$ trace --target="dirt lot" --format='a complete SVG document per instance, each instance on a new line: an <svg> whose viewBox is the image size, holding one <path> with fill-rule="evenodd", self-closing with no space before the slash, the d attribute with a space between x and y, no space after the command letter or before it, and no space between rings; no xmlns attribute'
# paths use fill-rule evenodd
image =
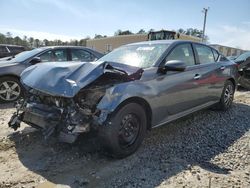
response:
<svg viewBox="0 0 250 188"><path fill-rule="evenodd" d="M242 91L237 91L233 107L228 112L222 112L207 110L202 111L194 114L170 124L153 130L149 133L142 146L137 153L123 160L116 160L106 157L104 152L99 145L97 139L91 135L87 135L79 140L73 145L58 143L52 140L46 143L40 133L29 127L25 126L20 130L15 132L6 126L11 114L15 110L9 105L0 105L0 112L0 187L85 187L210 187L250 187L250 92Z"/></svg>

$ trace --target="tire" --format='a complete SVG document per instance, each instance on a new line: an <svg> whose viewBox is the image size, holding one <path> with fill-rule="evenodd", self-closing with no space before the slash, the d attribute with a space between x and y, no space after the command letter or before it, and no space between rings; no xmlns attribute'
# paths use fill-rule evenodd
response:
<svg viewBox="0 0 250 188"><path fill-rule="evenodd" d="M231 82L233 81L227 80L225 83L222 93L220 100L220 101L215 107L216 110L220 110L224 111L228 110L231 106L233 102L235 90L235 85Z"/></svg>
<svg viewBox="0 0 250 188"><path fill-rule="evenodd" d="M23 90L22 86L20 82L17 78L13 77L3 77L1 78L0 79L0 103L4 103L13 102L17 100L22 96L23 96Z"/></svg>
<svg viewBox="0 0 250 188"><path fill-rule="evenodd" d="M142 142L146 134L147 128L147 120L145 111L142 106L136 103L130 103L120 108L112 114L109 120L100 128L99 132L99 136L101 143L112 157L119 158L123 158L128 156L134 153L138 149Z"/></svg>

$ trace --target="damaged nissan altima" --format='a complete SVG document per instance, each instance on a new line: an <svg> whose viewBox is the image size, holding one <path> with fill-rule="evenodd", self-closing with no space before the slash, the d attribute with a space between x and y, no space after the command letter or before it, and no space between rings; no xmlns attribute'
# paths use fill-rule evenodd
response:
<svg viewBox="0 0 250 188"><path fill-rule="evenodd" d="M16 130L22 122L42 130L43 135L47 138L52 135L57 137L64 142L73 143L80 134L92 131L96 131L102 143L110 152L114 156L120 158L125 157L135 152L141 144L146 134L147 130L162 125L199 110L213 106L222 110L227 110L231 105L233 100L237 77L237 68L234 63L223 57L218 51L204 44L188 41L180 41L171 40L167 41L149 41L125 45L116 49L95 62L85 63L81 62L72 64L64 62L58 63L49 62L27 68L21 75L21 81L27 91L26 97L18 102L16 106L17 110L13 115L8 125Z"/></svg>

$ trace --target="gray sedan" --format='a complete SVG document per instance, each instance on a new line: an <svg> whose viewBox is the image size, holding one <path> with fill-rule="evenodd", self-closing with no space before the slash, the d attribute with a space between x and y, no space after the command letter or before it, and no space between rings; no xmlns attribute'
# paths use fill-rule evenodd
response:
<svg viewBox="0 0 250 188"><path fill-rule="evenodd" d="M15 56L0 59L0 103L5 102L12 102L16 100L23 95L23 89L20 83L20 75L23 70L28 67L37 63L45 62L49 62L74 61L81 61L88 62L96 60L103 56L103 54L91 49L83 47L66 46L56 47L50 46L52 47L45 47L39 48L29 51L23 52Z"/></svg>
<svg viewBox="0 0 250 188"><path fill-rule="evenodd" d="M59 63L47 63L31 66L22 73L21 80L29 92L29 96L17 105L17 111L10 120L9 126L16 129L20 126L20 122L24 122L34 127L41 129L47 139L53 133L62 141L71 143L75 141L80 134L95 130L98 134L102 143L113 156L120 158L130 155L137 150L146 134L146 131L165 124L194 112L205 108L212 107L222 110L227 110L232 104L238 76L237 66L214 49L204 44L187 41L154 41L131 44L123 46L104 56L96 62L71 64Z"/></svg>

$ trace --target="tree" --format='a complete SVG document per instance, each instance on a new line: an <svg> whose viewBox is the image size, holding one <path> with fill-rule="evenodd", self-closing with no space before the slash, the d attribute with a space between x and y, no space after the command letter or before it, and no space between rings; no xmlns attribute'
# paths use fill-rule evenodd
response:
<svg viewBox="0 0 250 188"><path fill-rule="evenodd" d="M154 32L154 29L150 29L148 32L148 33L153 32Z"/></svg>
<svg viewBox="0 0 250 188"><path fill-rule="evenodd" d="M22 39L20 37L16 36L14 39L14 44L17 45L22 45Z"/></svg>
<svg viewBox="0 0 250 188"><path fill-rule="evenodd" d="M106 37L99 34L95 34L95 35L94 39L98 39Z"/></svg>
<svg viewBox="0 0 250 188"><path fill-rule="evenodd" d="M5 35L0 33L0 43L2 44L6 43L6 39Z"/></svg>
<svg viewBox="0 0 250 188"><path fill-rule="evenodd" d="M137 33L138 34L146 34L146 31L144 29L140 29Z"/></svg>
<svg viewBox="0 0 250 188"><path fill-rule="evenodd" d="M122 31L123 30L118 29L114 34L115 36L120 35L121 35Z"/></svg>
<svg viewBox="0 0 250 188"><path fill-rule="evenodd" d="M178 33L185 34L190 36L194 36L197 37L202 38L203 33L202 30L201 30L194 28L189 28L185 30L181 28L177 30ZM209 37L208 39L208 36L205 36L205 40L208 41Z"/></svg>
<svg viewBox="0 0 250 188"><path fill-rule="evenodd" d="M185 32L185 30L181 28L176 31L179 33L184 34Z"/></svg>
<svg viewBox="0 0 250 188"><path fill-rule="evenodd" d="M32 48L34 47L34 38L32 37L31 36L28 40L29 44L29 47Z"/></svg>
<svg viewBox="0 0 250 188"><path fill-rule="evenodd" d="M12 35L10 32L7 32L6 35L6 40L7 44L13 44L13 40Z"/></svg>
<svg viewBox="0 0 250 188"><path fill-rule="evenodd" d="M36 49L37 48L40 46L40 42L39 39L35 39L34 41Z"/></svg>
<svg viewBox="0 0 250 188"><path fill-rule="evenodd" d="M43 40L43 45L45 46L49 46L49 41L46 39Z"/></svg>

